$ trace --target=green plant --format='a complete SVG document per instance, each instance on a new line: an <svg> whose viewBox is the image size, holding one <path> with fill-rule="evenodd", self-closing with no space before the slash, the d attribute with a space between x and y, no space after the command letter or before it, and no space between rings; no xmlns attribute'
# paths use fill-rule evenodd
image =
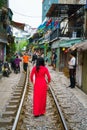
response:
<svg viewBox="0 0 87 130"><path fill-rule="evenodd" d="M0 9L2 6L6 6L8 2L8 0L0 0Z"/></svg>
<svg viewBox="0 0 87 130"><path fill-rule="evenodd" d="M23 40L19 42L17 46L17 50L21 52L23 49L24 48L26 48L28 43L26 40Z"/></svg>

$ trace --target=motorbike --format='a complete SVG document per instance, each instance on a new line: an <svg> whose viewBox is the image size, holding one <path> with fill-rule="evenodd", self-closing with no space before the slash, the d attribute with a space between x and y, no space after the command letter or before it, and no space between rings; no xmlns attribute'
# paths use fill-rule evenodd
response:
<svg viewBox="0 0 87 130"><path fill-rule="evenodd" d="M15 67L14 73L18 74L20 72L20 68L18 64L16 64Z"/></svg>
<svg viewBox="0 0 87 130"><path fill-rule="evenodd" d="M3 76L8 77L9 77L9 76L11 72L9 65L9 64L10 63L6 62L4 63L3 64L3 68L2 73L3 71Z"/></svg>

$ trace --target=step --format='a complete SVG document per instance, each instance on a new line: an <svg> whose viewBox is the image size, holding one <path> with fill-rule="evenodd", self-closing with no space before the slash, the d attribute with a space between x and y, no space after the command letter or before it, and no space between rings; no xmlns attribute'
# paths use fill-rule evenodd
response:
<svg viewBox="0 0 87 130"><path fill-rule="evenodd" d="M0 121L0 128L4 126L4 127L7 126L12 125L14 120L13 118L1 118Z"/></svg>
<svg viewBox="0 0 87 130"><path fill-rule="evenodd" d="M8 117L14 117L16 115L16 111L7 111L3 113L2 116L3 118Z"/></svg>
<svg viewBox="0 0 87 130"><path fill-rule="evenodd" d="M18 107L17 103L16 105L10 105L6 107L6 111L12 111L17 109Z"/></svg>
<svg viewBox="0 0 87 130"><path fill-rule="evenodd" d="M16 100L20 99L20 96L15 96L11 97L11 100Z"/></svg>
<svg viewBox="0 0 87 130"><path fill-rule="evenodd" d="M21 93L13 93L13 96L21 96Z"/></svg>
<svg viewBox="0 0 87 130"><path fill-rule="evenodd" d="M14 105L19 104L19 100L12 100L8 103L11 105Z"/></svg>

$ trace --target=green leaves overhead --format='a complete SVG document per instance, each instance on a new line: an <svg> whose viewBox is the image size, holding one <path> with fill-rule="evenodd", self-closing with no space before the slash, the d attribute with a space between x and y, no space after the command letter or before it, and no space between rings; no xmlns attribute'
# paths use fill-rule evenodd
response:
<svg viewBox="0 0 87 130"><path fill-rule="evenodd" d="M8 0L0 0L0 8L3 6L7 6Z"/></svg>

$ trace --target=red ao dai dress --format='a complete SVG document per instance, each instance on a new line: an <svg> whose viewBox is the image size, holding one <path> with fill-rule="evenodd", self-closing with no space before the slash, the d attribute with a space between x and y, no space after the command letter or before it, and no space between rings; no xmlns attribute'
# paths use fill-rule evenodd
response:
<svg viewBox="0 0 87 130"><path fill-rule="evenodd" d="M38 72L37 73L36 67L37 66L33 67L32 71L31 69L30 77L31 83L32 81L34 85L33 96L33 112L34 116L39 116L45 114L46 110L46 105L47 91L48 88L47 83L49 83L51 81L51 77L49 72L47 68L44 66L40 66L40 68ZM34 78L35 75L35 80Z"/></svg>

